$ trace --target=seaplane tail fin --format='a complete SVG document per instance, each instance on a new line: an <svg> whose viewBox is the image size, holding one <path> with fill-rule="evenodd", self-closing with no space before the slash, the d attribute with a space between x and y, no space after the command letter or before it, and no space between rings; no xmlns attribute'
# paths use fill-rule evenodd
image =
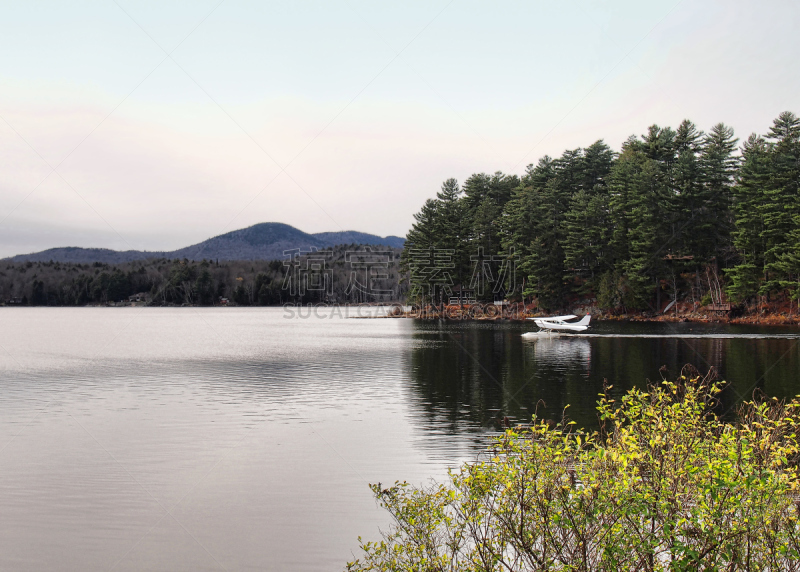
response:
<svg viewBox="0 0 800 572"><path fill-rule="evenodd" d="M591 314L586 314L576 325L584 326L588 326L590 322L591 318Z"/></svg>

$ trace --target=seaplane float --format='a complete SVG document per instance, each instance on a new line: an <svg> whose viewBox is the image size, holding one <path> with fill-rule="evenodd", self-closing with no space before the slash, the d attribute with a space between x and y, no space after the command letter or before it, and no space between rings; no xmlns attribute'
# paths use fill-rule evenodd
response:
<svg viewBox="0 0 800 572"><path fill-rule="evenodd" d="M533 321L540 328L539 331L525 333L523 336L556 335L566 331L580 332L588 329L591 318L590 314L586 314L579 322L570 322L567 320L574 320L579 316L573 315L556 316L535 318L527 318Z"/></svg>

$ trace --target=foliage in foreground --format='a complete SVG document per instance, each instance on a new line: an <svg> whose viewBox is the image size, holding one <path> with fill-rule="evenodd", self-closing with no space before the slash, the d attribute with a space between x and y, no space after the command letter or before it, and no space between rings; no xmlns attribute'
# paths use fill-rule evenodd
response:
<svg viewBox="0 0 800 572"><path fill-rule="evenodd" d="M362 557L346 566L349 571L577 571L800 570L800 526L798 522L798 443L799 401L752 401L741 406L736 423L722 422L713 412L722 385L704 378L682 376L680 380L650 386L648 392L632 389L617 404L606 391L598 403L602 431L588 435L573 431L569 422L554 428L536 418L529 429L510 430L494 441L488 460L467 464L451 474L449 484L418 488L400 482L389 488L372 485L376 497L397 521L380 542L361 543Z"/></svg>

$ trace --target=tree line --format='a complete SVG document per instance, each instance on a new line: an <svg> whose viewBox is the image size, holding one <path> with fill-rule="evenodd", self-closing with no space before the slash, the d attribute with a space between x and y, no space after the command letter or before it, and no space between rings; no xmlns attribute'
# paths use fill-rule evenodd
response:
<svg viewBox="0 0 800 572"><path fill-rule="evenodd" d="M310 253L297 251L288 260L219 261L158 258L113 265L98 262L91 264L48 262L8 262L0 268L0 302L22 305L77 306L127 302L131 296L141 294L148 305L214 305L225 299L230 303L242 306L264 306L285 304L346 303L365 303L399 299L403 294L399 286L398 265L400 250L350 245L340 245L333 248Z"/></svg>
<svg viewBox="0 0 800 572"><path fill-rule="evenodd" d="M660 309L671 300L688 300L703 304L727 300L737 304L781 295L797 301L800 289L800 120L791 112L781 113L765 135L751 134L740 148L732 128L720 122L705 133L687 119L675 129L652 125L643 136L630 136L616 153L602 139L585 148L564 151L560 158L543 157L520 177L503 173L471 175L461 186L454 178L445 181L436 197L425 201L408 235L401 260L414 282L438 277L439 295L474 287L484 260L513 262L516 274L502 274L504 296L533 299L544 309L565 308L579 299L593 298L603 309ZM449 252L440 270L415 273L414 257L425 251ZM415 290L418 298L437 298L436 287Z"/></svg>

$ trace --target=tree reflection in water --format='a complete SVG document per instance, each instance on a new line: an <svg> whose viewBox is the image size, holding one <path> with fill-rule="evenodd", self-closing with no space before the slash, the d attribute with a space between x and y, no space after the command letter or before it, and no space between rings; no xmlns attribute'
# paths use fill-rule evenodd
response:
<svg viewBox="0 0 800 572"><path fill-rule="evenodd" d="M564 412L581 427L592 429L598 426L595 407L605 379L613 385L612 394L621 395L633 386L644 387L648 379L655 381L664 376L674 379L685 364L691 363L704 373L713 365L730 385L722 396L722 413L729 412L744 398L750 398L754 388L779 397L788 397L800 392L800 342L790 339L749 339L716 337L719 327L700 338L654 337L635 337L636 334L680 333L686 324L603 324L596 329L606 334L618 332L628 337L580 337L569 335L550 337L522 337L525 327L521 324L464 322L460 323L414 322L411 347L404 359L413 392L412 401L427 419L425 424L431 437L447 434L478 438L486 432L501 429L506 419L512 424L529 422L534 411L541 418L558 420ZM726 328L726 336L739 331L735 328ZM699 328L695 324L691 332L696 334Z"/></svg>

